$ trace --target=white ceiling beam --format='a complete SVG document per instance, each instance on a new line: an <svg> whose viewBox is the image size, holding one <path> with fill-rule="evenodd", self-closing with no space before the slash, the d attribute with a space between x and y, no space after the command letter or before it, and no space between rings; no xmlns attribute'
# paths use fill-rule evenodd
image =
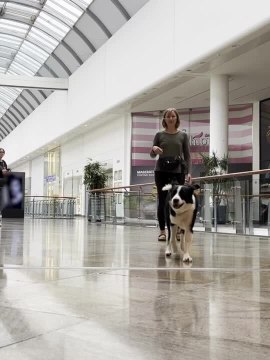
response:
<svg viewBox="0 0 270 360"><path fill-rule="evenodd" d="M68 90L68 78L55 78L47 77L16 75L12 75L0 74L0 86L11 87L21 88L28 89L37 89L64 90Z"/></svg>

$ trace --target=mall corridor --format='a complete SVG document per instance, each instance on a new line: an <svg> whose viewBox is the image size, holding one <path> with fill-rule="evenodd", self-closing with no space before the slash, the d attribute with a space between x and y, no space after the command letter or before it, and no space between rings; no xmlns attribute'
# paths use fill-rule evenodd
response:
<svg viewBox="0 0 270 360"><path fill-rule="evenodd" d="M147 360L200 359L270 359L270 295L269 291L270 273L270 245L267 238L201 233L195 233L193 249L193 265L184 265L180 259L164 259L165 244L157 241L157 228L92 224L83 219L67 220L26 219L21 221L4 219L1 231L0 308L1 319L0 336L0 360L6 360L117 359Z"/></svg>

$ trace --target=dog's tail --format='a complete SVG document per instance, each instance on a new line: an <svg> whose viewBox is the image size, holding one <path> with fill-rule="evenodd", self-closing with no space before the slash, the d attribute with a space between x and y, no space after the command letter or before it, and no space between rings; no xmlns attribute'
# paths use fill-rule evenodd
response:
<svg viewBox="0 0 270 360"><path fill-rule="evenodd" d="M167 191L172 189L172 184L168 184L162 187L163 192L164 191Z"/></svg>

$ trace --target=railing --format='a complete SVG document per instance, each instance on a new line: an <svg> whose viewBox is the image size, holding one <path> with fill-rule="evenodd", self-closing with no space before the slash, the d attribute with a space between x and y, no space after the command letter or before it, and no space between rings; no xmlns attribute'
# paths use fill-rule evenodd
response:
<svg viewBox="0 0 270 360"><path fill-rule="evenodd" d="M262 170L194 178L192 183L198 183L201 187L201 192L199 196L199 207L194 230L253 235L270 236L270 183L267 179L270 173L270 169ZM89 220L94 221L98 221L116 224L134 224L144 226L157 226L156 210L157 206L157 195L154 183L148 183L111 188L97 189L92 190L89 194ZM269 174L263 179L259 179L266 174Z"/></svg>
<svg viewBox="0 0 270 360"><path fill-rule="evenodd" d="M24 209L25 215L34 218L67 218L69 219L74 217L75 211L75 205L76 199L73 197L61 197L39 196L25 196L25 200Z"/></svg>

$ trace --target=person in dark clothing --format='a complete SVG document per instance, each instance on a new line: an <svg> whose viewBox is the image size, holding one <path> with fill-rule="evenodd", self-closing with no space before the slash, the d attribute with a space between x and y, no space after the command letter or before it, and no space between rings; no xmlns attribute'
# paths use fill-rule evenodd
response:
<svg viewBox="0 0 270 360"><path fill-rule="evenodd" d="M0 227L2 226L1 221L1 213L4 205L3 196L3 188L6 184L6 182L7 176L10 170L8 169L7 164L3 158L5 154L5 150L2 148L0 148Z"/></svg>
<svg viewBox="0 0 270 360"><path fill-rule="evenodd" d="M165 204L167 193L167 191L162 191L163 186L172 182L173 181L177 181L180 185L186 182L191 184L191 159L188 135L184 132L179 130L180 122L179 114L175 108L169 108L164 111L162 123L164 130L157 133L154 138L153 146L149 155L154 158L159 154L159 158L156 163L155 170L155 180L158 196L158 210L157 212L160 231L158 238L159 241L166 241L165 222Z"/></svg>
<svg viewBox="0 0 270 360"><path fill-rule="evenodd" d="M0 148L0 177L3 178L9 171L9 170L7 166L7 164L3 158L5 154L5 150L2 148Z"/></svg>

